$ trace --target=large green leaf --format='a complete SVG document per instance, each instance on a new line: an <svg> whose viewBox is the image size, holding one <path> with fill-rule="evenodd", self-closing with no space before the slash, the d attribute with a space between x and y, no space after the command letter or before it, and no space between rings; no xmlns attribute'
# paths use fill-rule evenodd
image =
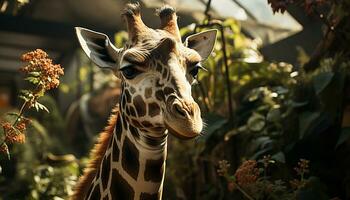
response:
<svg viewBox="0 0 350 200"><path fill-rule="evenodd" d="M227 119L223 117L213 113L208 113L204 118L205 123L207 124L205 130L204 130L206 139L208 137L209 137L219 129L223 127L226 124L227 120Z"/></svg>
<svg viewBox="0 0 350 200"><path fill-rule="evenodd" d="M248 127L251 131L257 132L262 130L265 126L266 122L265 124L265 117L262 115L257 113L253 113L253 115L249 118L247 123Z"/></svg>
<svg viewBox="0 0 350 200"><path fill-rule="evenodd" d="M313 85L315 90L317 94L320 94L327 86L331 81L334 76L334 73L332 72L324 72L319 74L313 78Z"/></svg>
<svg viewBox="0 0 350 200"><path fill-rule="evenodd" d="M342 130L337 142L336 146L334 147L336 148L338 147L345 142L350 139L350 127L344 127Z"/></svg>
<svg viewBox="0 0 350 200"><path fill-rule="evenodd" d="M271 108L268 113L266 119L271 122L278 122L281 118L281 112L279 107L274 107L276 108Z"/></svg>
<svg viewBox="0 0 350 200"><path fill-rule="evenodd" d="M272 155L271 159L272 157L272 159L282 163L285 163L285 154L281 151L277 152L276 154Z"/></svg>
<svg viewBox="0 0 350 200"><path fill-rule="evenodd" d="M299 117L299 139L302 139L313 123L320 115L320 112L311 112L307 111L302 113L301 113Z"/></svg>

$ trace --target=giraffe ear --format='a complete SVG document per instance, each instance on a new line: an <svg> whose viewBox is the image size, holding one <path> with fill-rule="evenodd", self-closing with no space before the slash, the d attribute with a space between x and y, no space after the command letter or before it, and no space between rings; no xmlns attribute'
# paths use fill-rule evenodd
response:
<svg viewBox="0 0 350 200"><path fill-rule="evenodd" d="M217 31L216 29L213 29L205 31L199 33L188 36L183 44L187 47L195 50L199 53L202 58L202 61L206 60L208 58L212 51L214 47L216 39Z"/></svg>
<svg viewBox="0 0 350 200"><path fill-rule="evenodd" d="M87 29L79 27L75 27L77 37L82 48L87 56L98 66L102 68L108 68L113 70L117 70L118 66L117 60L118 58L118 54L121 50L116 48L109 39L107 35Z"/></svg>

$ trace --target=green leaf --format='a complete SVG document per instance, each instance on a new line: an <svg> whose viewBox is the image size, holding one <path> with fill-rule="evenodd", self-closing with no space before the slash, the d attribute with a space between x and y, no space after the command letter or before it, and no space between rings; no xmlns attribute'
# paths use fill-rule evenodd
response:
<svg viewBox="0 0 350 200"><path fill-rule="evenodd" d="M263 115L257 113L253 113L251 117L248 120L247 125L250 130L256 132L260 131L264 128L266 123L265 124L265 119Z"/></svg>
<svg viewBox="0 0 350 200"><path fill-rule="evenodd" d="M49 110L42 104L38 102L35 102L34 106L37 111L42 110L47 111L45 112L49 113Z"/></svg>
<svg viewBox="0 0 350 200"><path fill-rule="evenodd" d="M336 145L335 148L337 148L342 144L348 140L350 139L350 127L344 127L341 132Z"/></svg>
<svg viewBox="0 0 350 200"><path fill-rule="evenodd" d="M218 115L217 115L213 113L208 113L205 117L205 119L204 119L207 124L206 128L205 129L205 136L208 137L219 129L224 126L227 121L227 119Z"/></svg>
<svg viewBox="0 0 350 200"><path fill-rule="evenodd" d="M285 163L285 156L283 152L281 151L271 156L272 159L282 163Z"/></svg>
<svg viewBox="0 0 350 200"><path fill-rule="evenodd" d="M19 92L26 96L33 94L32 93L32 91L28 90L22 90Z"/></svg>
<svg viewBox="0 0 350 200"><path fill-rule="evenodd" d="M294 108L296 108L304 106L308 104L308 101L298 102L291 100L288 101L288 105L289 105Z"/></svg>
<svg viewBox="0 0 350 200"><path fill-rule="evenodd" d="M280 120L281 118L281 113L280 108L271 108L267 115L266 119L271 122L276 122Z"/></svg>
<svg viewBox="0 0 350 200"><path fill-rule="evenodd" d="M305 187L298 189L295 194L296 195L294 199L303 200L317 199L318 200L328 200L330 199L325 192L326 191L325 187L322 183L318 177L311 176L311 177L306 180L307 183Z"/></svg>
<svg viewBox="0 0 350 200"><path fill-rule="evenodd" d="M18 117L19 115L19 113L13 112L10 112L6 113L7 115L12 116Z"/></svg>
<svg viewBox="0 0 350 200"><path fill-rule="evenodd" d="M305 135L308 130L315 120L320 116L320 112L311 112L307 111L300 114L299 119L299 139L302 139Z"/></svg>
<svg viewBox="0 0 350 200"><path fill-rule="evenodd" d="M30 99L25 96L21 95L17 96L21 99L23 99L25 101L29 101Z"/></svg>
<svg viewBox="0 0 350 200"><path fill-rule="evenodd" d="M313 85L315 90L317 94L320 94L327 86L331 81L334 76L334 73L332 72L324 72L319 74L313 78Z"/></svg>
<svg viewBox="0 0 350 200"><path fill-rule="evenodd" d="M26 80L31 83L36 84L38 84L40 80L40 79L36 77L30 77L32 76L26 78L23 80Z"/></svg>
<svg viewBox="0 0 350 200"><path fill-rule="evenodd" d="M41 75L41 73L39 72L31 72L28 74L34 77L37 77Z"/></svg>

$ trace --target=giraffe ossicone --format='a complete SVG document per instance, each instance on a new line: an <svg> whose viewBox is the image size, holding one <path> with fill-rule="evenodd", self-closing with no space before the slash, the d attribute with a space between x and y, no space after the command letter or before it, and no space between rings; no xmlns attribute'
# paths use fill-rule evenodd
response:
<svg viewBox="0 0 350 200"><path fill-rule="evenodd" d="M113 112L108 126L102 134L91 155L91 160L84 172L77 185L72 199L116 199L127 200L132 199L136 200L161 199L164 177L167 146L167 136L168 132L182 139L189 139L198 136L204 128L199 107L192 97L191 86L195 81L198 71L202 68L200 63L208 57L212 51L216 38L216 30L210 30L188 36L182 44L177 22L177 17L174 9L169 6L164 6L157 11L160 18L160 29L151 29L142 22L139 4L127 4L122 15L126 21L129 39L124 47L119 49L112 44L107 35L83 28L77 27L76 32L80 44L87 56L99 67L111 69L122 81L122 93L118 109Z"/></svg>

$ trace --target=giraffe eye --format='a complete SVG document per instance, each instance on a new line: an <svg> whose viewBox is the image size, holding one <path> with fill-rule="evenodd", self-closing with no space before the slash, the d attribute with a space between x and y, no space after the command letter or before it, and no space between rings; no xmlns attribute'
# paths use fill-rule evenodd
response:
<svg viewBox="0 0 350 200"><path fill-rule="evenodd" d="M189 74L195 79L197 79L197 76L200 69L206 71L207 71L207 69L203 67L200 63L196 63L191 69L190 67Z"/></svg>
<svg viewBox="0 0 350 200"><path fill-rule="evenodd" d="M197 77L198 73L200 67L198 66L196 66L190 70L189 72L195 79Z"/></svg>
<svg viewBox="0 0 350 200"><path fill-rule="evenodd" d="M127 66L129 67L123 67L125 68L121 69L123 76L127 79L132 79L136 77L137 75L141 73L141 71L139 71L139 70L132 66Z"/></svg>

